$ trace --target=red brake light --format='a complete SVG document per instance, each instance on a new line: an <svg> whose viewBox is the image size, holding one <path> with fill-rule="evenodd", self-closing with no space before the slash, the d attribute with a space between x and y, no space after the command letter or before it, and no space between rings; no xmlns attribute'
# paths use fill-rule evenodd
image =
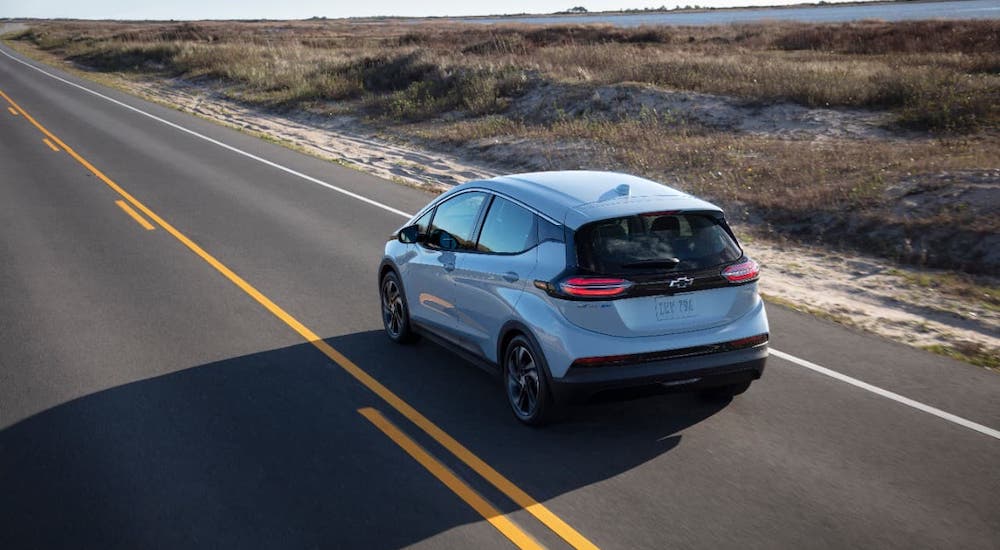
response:
<svg viewBox="0 0 1000 550"><path fill-rule="evenodd" d="M626 355L617 355L615 356L604 356L579 358L573 362L573 366L602 366L626 361L632 356Z"/></svg>
<svg viewBox="0 0 1000 550"><path fill-rule="evenodd" d="M757 335L741 339L729 341L726 345L734 349L739 349L761 345L767 343L769 340L769 334L765 333L763 334Z"/></svg>
<svg viewBox="0 0 1000 550"><path fill-rule="evenodd" d="M756 261L749 259L745 260L745 261L729 266L722 271L722 276L732 283L736 283L747 282L759 278L760 268Z"/></svg>
<svg viewBox="0 0 1000 550"><path fill-rule="evenodd" d="M559 284L560 290L566 294L571 296L582 297L610 297L622 294L632 286L631 282L624 279L618 278L603 277L599 278L593 277L572 277Z"/></svg>
<svg viewBox="0 0 1000 550"><path fill-rule="evenodd" d="M672 211L668 211L650 212L641 214L641 216L648 217L655 217L669 215L676 215L681 211L677 210L674 210Z"/></svg>

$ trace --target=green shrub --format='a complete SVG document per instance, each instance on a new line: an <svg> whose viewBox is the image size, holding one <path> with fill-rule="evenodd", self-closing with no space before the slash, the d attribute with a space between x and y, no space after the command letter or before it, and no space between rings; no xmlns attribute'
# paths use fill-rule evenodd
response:
<svg viewBox="0 0 1000 550"><path fill-rule="evenodd" d="M498 112L506 106L509 99L524 92L528 78L520 71L511 67L504 68L456 69L449 73L440 68L435 77L410 83L406 89L393 92L387 95L373 95L368 102L381 116L397 117L409 120L421 120L450 111L459 110L478 115Z"/></svg>
<svg viewBox="0 0 1000 550"><path fill-rule="evenodd" d="M906 127L919 130L941 131L953 133L964 133L1000 123L1000 88L985 85L973 76L948 75L940 78L929 79L911 90L903 107L898 116L899 123Z"/></svg>
<svg viewBox="0 0 1000 550"><path fill-rule="evenodd" d="M69 56L70 60L98 70L107 71L135 72L148 71L166 71L175 72L174 59L181 49L178 45L170 43L153 43L151 44L106 44L83 53Z"/></svg>
<svg viewBox="0 0 1000 550"><path fill-rule="evenodd" d="M896 53L960 52L969 54L1000 51L1000 22L993 20L969 20L965 21L919 21L890 23L872 22L851 23L840 25L811 25L785 32L773 40L774 47L786 50L809 50L868 55Z"/></svg>
<svg viewBox="0 0 1000 550"><path fill-rule="evenodd" d="M361 77L366 91L377 93L384 92L393 92L406 89L415 83L432 81L440 83L445 77L440 67L434 64L423 60L421 55L419 51L394 57L367 57L345 67L344 73L357 72Z"/></svg>

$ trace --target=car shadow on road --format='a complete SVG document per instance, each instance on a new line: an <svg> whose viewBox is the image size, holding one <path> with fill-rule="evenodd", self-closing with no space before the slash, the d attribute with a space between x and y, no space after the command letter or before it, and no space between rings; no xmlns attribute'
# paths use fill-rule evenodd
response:
<svg viewBox="0 0 1000 550"><path fill-rule="evenodd" d="M453 456L307 343L211 363L107 389L48 409L0 430L0 548L76 547L291 547L396 548L418 542L481 519L356 411L373 406L507 513L517 508ZM427 342L408 348L392 345L377 331L332 338L327 341L536 499L546 501L628 471L658 457L680 444L680 432L721 409L681 395L575 409L558 423L540 430L520 426L508 410L497 379Z"/></svg>
<svg viewBox="0 0 1000 550"><path fill-rule="evenodd" d="M539 429L523 426L515 419L506 402L500 378L457 358L450 352L425 340L414 346L401 346L390 343L380 331L369 331L326 340L353 360L486 461L538 499L548 499L617 475L664 454L681 442L681 431L719 412L728 402L704 402L694 395L678 393L633 400L617 400L573 407L561 414L554 423Z"/></svg>

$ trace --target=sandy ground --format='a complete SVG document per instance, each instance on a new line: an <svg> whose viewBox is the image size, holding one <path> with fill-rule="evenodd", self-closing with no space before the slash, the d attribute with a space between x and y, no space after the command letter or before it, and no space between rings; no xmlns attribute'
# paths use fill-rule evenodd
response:
<svg viewBox="0 0 1000 550"><path fill-rule="evenodd" d="M28 27L22 23L12 22L0 22L0 36L10 33L18 32L26 29Z"/></svg>
<svg viewBox="0 0 1000 550"><path fill-rule="evenodd" d="M933 275L934 271L900 267L878 259L856 255L835 254L822 250L796 246L786 246L753 239L744 246L762 265L761 291L765 294L800 306L843 323L915 346L948 345L960 348L976 343L987 349L1000 350L1000 312L986 306L981 298L972 296L963 299L944 294L934 289L912 283L898 273Z"/></svg>
<svg viewBox="0 0 1000 550"><path fill-rule="evenodd" d="M744 246L763 266L761 289L766 296L824 317L915 346L947 345L961 349L971 346L1000 353L1000 312L987 306L982 297L946 295L918 284L898 273L934 275L934 271L900 267L880 259L775 243L751 237ZM210 88L179 81L121 79L118 84L137 94L220 123L269 136L313 154L402 183L440 191L469 179L492 177L502 170L469 160L468 151L456 148L451 154L421 150L418 146L378 135L351 116L279 115L245 107L215 95ZM679 94L639 88L628 102L614 99L627 90L609 87L594 92L608 99L608 109L627 116L637 105L683 113L705 123L742 132L817 139L844 139L881 136L880 116L858 111L812 109L791 105L774 105L762 108L751 118L730 100L702 94ZM535 105L542 109L551 96L541 92Z"/></svg>
<svg viewBox="0 0 1000 550"><path fill-rule="evenodd" d="M134 92L154 100L211 120L218 121L243 130L267 135L315 155L395 181L441 191L465 181L493 177L494 171L459 157L421 151L413 147L395 143L363 128L353 116L322 116L306 113L293 116L272 114L237 104L219 97L206 88L178 81L170 81L169 87L154 81L129 81L125 85Z"/></svg>

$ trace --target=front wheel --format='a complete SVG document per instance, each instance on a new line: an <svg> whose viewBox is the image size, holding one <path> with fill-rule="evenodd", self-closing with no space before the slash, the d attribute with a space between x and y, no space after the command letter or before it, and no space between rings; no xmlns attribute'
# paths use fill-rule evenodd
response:
<svg viewBox="0 0 1000 550"><path fill-rule="evenodd" d="M397 275L392 270L383 275L380 286L380 295L382 318L385 331L388 337L395 342L405 344L415 342L418 337L413 331L410 323L407 304Z"/></svg>
<svg viewBox="0 0 1000 550"><path fill-rule="evenodd" d="M541 426L549 420L554 407L547 383L542 357L530 340L520 334L510 340L505 349L503 364L504 368L504 384L508 401L514 414L521 423L533 426Z"/></svg>

